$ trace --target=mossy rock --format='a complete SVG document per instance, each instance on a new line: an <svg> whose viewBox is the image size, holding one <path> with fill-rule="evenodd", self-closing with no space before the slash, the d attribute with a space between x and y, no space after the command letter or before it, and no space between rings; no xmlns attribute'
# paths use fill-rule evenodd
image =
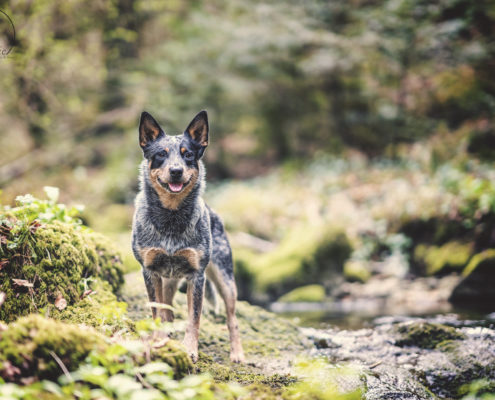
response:
<svg viewBox="0 0 495 400"><path fill-rule="evenodd" d="M425 349L433 349L443 342L450 340L460 340L465 338L465 336L452 327L436 323L424 322L419 322L405 323L398 326L397 330L401 337L396 343L397 346L416 346Z"/></svg>
<svg viewBox="0 0 495 400"><path fill-rule="evenodd" d="M346 279L352 282L359 282L364 283L368 281L371 276L371 272L366 261L362 260L348 260L344 265L344 270L343 272Z"/></svg>
<svg viewBox="0 0 495 400"><path fill-rule="evenodd" d="M414 244L426 244L438 246L442 246L450 241L460 239L473 234L472 230L459 223L459 221L436 217L426 219L413 219L404 222L398 230L399 232L404 234L412 240Z"/></svg>
<svg viewBox="0 0 495 400"><path fill-rule="evenodd" d="M285 294L278 299L279 302L321 302L325 300L326 296L325 292L325 288L321 285L314 284L312 285L308 285L297 288Z"/></svg>
<svg viewBox="0 0 495 400"><path fill-rule="evenodd" d="M185 376L193 370L193 364L184 347L178 342L174 340L168 340L166 344L157 348L153 348L151 352L151 361L162 361L171 366L174 372L174 377L177 379Z"/></svg>
<svg viewBox="0 0 495 400"><path fill-rule="evenodd" d="M473 257L462 273L464 278L454 289L449 299L453 303L460 306L477 308L489 311L493 311L495 302L495 292L494 288L495 276L495 248L481 252Z"/></svg>
<svg viewBox="0 0 495 400"><path fill-rule="evenodd" d="M475 155L481 159L487 161L493 161L495 158L495 151L493 150L495 147L495 129L478 129L480 130L475 130L469 135L468 142L467 151L471 154Z"/></svg>
<svg viewBox="0 0 495 400"><path fill-rule="evenodd" d="M1 224L2 243L0 253L3 268L0 277L0 291L5 293L5 301L0 310L0 320L12 321L21 316L34 312L38 312L48 306L54 305L57 299L62 299L69 305L77 303L83 295L89 281L95 277L99 277L108 283L113 291L117 291L123 282L123 276L119 254L105 237L81 226L55 221L43 224L10 218Z"/></svg>
<svg viewBox="0 0 495 400"><path fill-rule="evenodd" d="M56 319L71 323L82 324L96 328L100 332L106 334L111 334L123 330L127 332L135 332L135 323L127 316L127 303L118 300L116 295L112 291L110 285L100 279L95 279L91 284L92 291L80 301L61 310L50 306L47 310L47 314Z"/></svg>
<svg viewBox="0 0 495 400"><path fill-rule="evenodd" d="M444 275L453 272L459 272L467 265L472 253L472 245L463 243L456 241L452 241L440 246L430 246L422 244L419 245L415 248L413 257L415 264L424 266L425 275Z"/></svg>
<svg viewBox="0 0 495 400"><path fill-rule="evenodd" d="M284 293L300 286L331 281L337 276L342 276L344 262L349 258L352 251L351 245L345 233L339 230L329 229L323 226L302 226L290 230L275 250L262 254L257 254L245 249L234 249L237 273L242 272L243 275L248 275L252 283L252 287L240 293L248 293L247 301L255 299L257 295L266 294L274 300Z"/></svg>
<svg viewBox="0 0 495 400"><path fill-rule="evenodd" d="M7 327L4 331L0 332L0 376L7 381L18 381L22 378L35 375L40 379L55 379L63 373L61 364L70 371L76 368L88 355L93 350L104 350L107 345L103 337L92 329L64 323L33 314L19 319Z"/></svg>

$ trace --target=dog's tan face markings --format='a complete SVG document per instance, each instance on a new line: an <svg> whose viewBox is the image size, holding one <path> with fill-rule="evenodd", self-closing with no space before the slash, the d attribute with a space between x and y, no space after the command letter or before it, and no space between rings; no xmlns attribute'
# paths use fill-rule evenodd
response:
<svg viewBox="0 0 495 400"><path fill-rule="evenodd" d="M167 165L162 168L152 169L150 171L150 179L153 186L158 195L163 206L168 209L177 210L181 203L188 195L197 183L199 175L199 171L194 168L188 168L184 169L183 177L184 182L188 182L182 191L178 193L171 193L161 185L158 179L163 182L170 182L170 166Z"/></svg>

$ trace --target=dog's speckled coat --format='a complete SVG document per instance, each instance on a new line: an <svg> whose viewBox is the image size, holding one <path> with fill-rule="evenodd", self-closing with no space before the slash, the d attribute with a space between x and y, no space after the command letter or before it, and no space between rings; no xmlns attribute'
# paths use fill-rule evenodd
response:
<svg viewBox="0 0 495 400"><path fill-rule="evenodd" d="M184 343L194 362L198 356L198 334L205 284L205 274L214 283L225 302L231 345L231 361L242 362L244 358L235 312L235 305L237 294L233 271L232 252L220 218L204 202L201 196L205 185L205 173L201 158L208 144L209 127L206 111L201 111L191 122L182 135L167 136L152 116L145 112L141 116L139 131L139 142L145 158L140 166L140 191L135 202L135 212L133 221L132 246L135 257L140 262L150 301L171 305L180 279L187 279L188 320ZM152 308L153 317L159 316L163 320L172 321L174 316L171 310Z"/></svg>

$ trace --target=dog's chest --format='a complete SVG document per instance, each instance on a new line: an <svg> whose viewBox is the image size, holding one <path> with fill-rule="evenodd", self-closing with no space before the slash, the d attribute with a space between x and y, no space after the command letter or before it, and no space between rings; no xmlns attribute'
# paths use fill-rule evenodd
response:
<svg viewBox="0 0 495 400"><path fill-rule="evenodd" d="M152 273L159 276L167 278L179 278L188 277L192 275L200 269L200 262L203 255L202 251L198 249L190 247L185 247L172 252L168 252L163 248L155 247L141 249L141 254L144 266L146 268Z"/></svg>

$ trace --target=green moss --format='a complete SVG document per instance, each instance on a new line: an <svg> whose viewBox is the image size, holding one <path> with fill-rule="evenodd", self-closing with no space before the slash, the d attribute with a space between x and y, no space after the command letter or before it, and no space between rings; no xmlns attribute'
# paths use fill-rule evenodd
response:
<svg viewBox="0 0 495 400"><path fill-rule="evenodd" d="M174 372L175 379L185 376L193 370L193 365L191 360L185 351L184 347L179 343L173 340L169 340L166 344L158 348L153 348L151 352L151 360L155 361L159 360L164 362L171 366Z"/></svg>
<svg viewBox="0 0 495 400"><path fill-rule="evenodd" d="M489 312L495 299L495 292L493 289L493 284L495 277L495 249L489 249L473 256L471 260L464 270L462 274L464 278L457 286L454 290L449 300L454 303L464 306L469 306L482 309L486 308Z"/></svg>
<svg viewBox="0 0 495 400"><path fill-rule="evenodd" d="M348 260L344 265L344 276L350 281L355 281L363 283L367 282L371 276L371 272L367 267L367 262L360 260Z"/></svg>
<svg viewBox="0 0 495 400"><path fill-rule="evenodd" d="M448 340L458 340L466 338L462 333L458 332L455 328L446 326L441 324L425 322L414 322L412 323L405 323L398 326L397 330L401 337L400 339L396 341L396 345L401 346L415 346L426 349L433 349Z"/></svg>
<svg viewBox="0 0 495 400"><path fill-rule="evenodd" d="M463 271L462 276L466 277L470 275L478 268L483 264L487 264L493 262L495 259L495 249L489 249L491 250L486 250L480 253L475 255L470 262Z"/></svg>
<svg viewBox="0 0 495 400"><path fill-rule="evenodd" d="M449 272L462 270L468 262L472 252L472 245L463 243L456 241L452 241L440 246L430 246L422 244L416 247L414 253L414 260L416 263L424 265L425 273L428 275L444 274Z"/></svg>
<svg viewBox="0 0 495 400"><path fill-rule="evenodd" d="M35 312L55 303L56 298L63 298L70 306L79 301L85 290L85 280L93 276L99 276L111 286L115 292L123 282L120 257L106 237L79 226L55 221L43 224L10 218L4 219L1 225L2 243L0 250L0 257L7 261L0 277L0 290L6 294L6 301L0 309L0 320L11 321L20 316Z"/></svg>
<svg viewBox="0 0 495 400"><path fill-rule="evenodd" d="M285 294L278 299L278 301L283 302L321 302L325 300L326 296L325 292L325 288L321 285L314 284L312 285L308 285L297 288Z"/></svg>
<svg viewBox="0 0 495 400"><path fill-rule="evenodd" d="M135 331L135 323L127 316L127 303L118 300L108 283L95 278L88 286L92 292L75 304L68 307L60 311L54 306L48 306L46 313L55 318L63 321L91 326L103 333L110 334L123 330L127 332L131 332Z"/></svg>
<svg viewBox="0 0 495 400"><path fill-rule="evenodd" d="M255 385L267 386L272 389L282 388L295 381L295 378L288 375L283 375L275 374L271 375L262 373L251 366L246 364L232 365L225 365L214 361L213 357L209 356L205 353L201 353L200 358L196 366L197 372L206 372L211 375L216 382L236 382L245 385Z"/></svg>
<svg viewBox="0 0 495 400"><path fill-rule="evenodd" d="M79 363L85 359L92 350L97 349L103 350L106 346L104 338L91 329L63 323L37 315L31 315L22 318L8 326L6 330L0 333L0 376L9 381L16 381L25 376L32 376L34 372L39 379L54 379L63 373L57 358L69 371L74 369Z"/></svg>
<svg viewBox="0 0 495 400"><path fill-rule="evenodd" d="M277 248L271 252L259 255L249 251L239 249L235 249L234 253L238 262L242 263L245 270L249 271L253 278L253 288L256 292L261 293L268 291L271 295L277 297L287 291L299 286L321 282L342 273L344 263L349 257L351 253L351 246L345 234L341 231L330 230L323 226L308 226L295 228L289 231Z"/></svg>

